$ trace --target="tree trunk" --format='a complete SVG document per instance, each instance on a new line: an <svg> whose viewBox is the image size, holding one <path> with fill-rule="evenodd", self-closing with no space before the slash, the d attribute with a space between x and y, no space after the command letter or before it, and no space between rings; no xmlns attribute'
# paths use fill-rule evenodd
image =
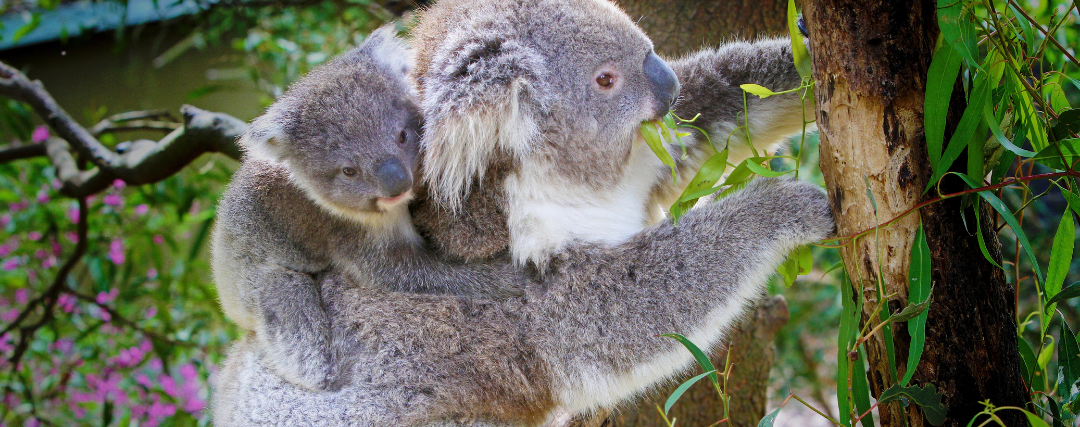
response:
<svg viewBox="0 0 1080 427"><path fill-rule="evenodd" d="M855 234L899 215L927 198L922 191L931 175L923 129L923 108L926 77L938 33L936 3L930 0L895 2L880 0L811 0L805 8L816 87L821 164L840 236ZM975 235L966 233L960 197L922 209L921 214L933 260L933 298L927 323L925 351L911 383L932 383L939 389L948 408L946 426L964 426L983 406L977 402L988 399L996 405L1025 406L1028 396L1020 376L1015 323L1011 303L1012 288L1005 282L1003 273L982 257ZM865 298L863 321L867 321L878 304L878 277L884 284L883 295L897 294L887 305L894 312L907 305L907 280L910 249L921 215L910 215L840 250L856 294ZM867 341L868 377L874 396L894 384L882 333ZM879 407L882 426L927 424L916 404L905 408L897 402ZM892 325L898 377L904 374L909 342L906 323ZM997 234L987 228L981 231L1000 262ZM1010 427L1028 424L1019 413L1010 411L1005 421ZM954 111L963 111L962 89L950 104ZM944 193L959 189L960 182L945 182ZM876 211L868 194L867 184L876 202Z"/></svg>

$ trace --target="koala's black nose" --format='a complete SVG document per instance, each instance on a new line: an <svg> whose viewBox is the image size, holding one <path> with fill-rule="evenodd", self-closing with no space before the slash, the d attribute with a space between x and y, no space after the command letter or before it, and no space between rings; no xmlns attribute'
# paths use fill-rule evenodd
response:
<svg viewBox="0 0 1080 427"><path fill-rule="evenodd" d="M669 110L675 101L680 89L680 85L677 77L673 70L661 59L654 53L650 52L644 62L644 72L649 82L655 99L658 104L656 112L658 117L666 114Z"/></svg>
<svg viewBox="0 0 1080 427"><path fill-rule="evenodd" d="M413 183L409 172L400 159L394 158L389 158L377 165L375 172L378 182L382 190L386 193L386 197L395 197L402 194L411 189Z"/></svg>

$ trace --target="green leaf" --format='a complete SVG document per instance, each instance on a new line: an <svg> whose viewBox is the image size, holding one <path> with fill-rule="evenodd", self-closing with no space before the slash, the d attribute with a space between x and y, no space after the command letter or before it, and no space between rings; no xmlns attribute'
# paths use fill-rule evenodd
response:
<svg viewBox="0 0 1080 427"><path fill-rule="evenodd" d="M1071 211L1064 211L1060 221L1053 242L1045 286L1045 294L1047 299L1053 299L1060 291L1068 273L1073 256L1075 244L1075 225Z"/></svg>
<svg viewBox="0 0 1080 427"><path fill-rule="evenodd" d="M888 318L890 322L906 322L915 318L920 315L927 314L927 310L931 302L931 298L918 303L912 302L900 312Z"/></svg>
<svg viewBox="0 0 1080 427"><path fill-rule="evenodd" d="M943 35L939 34L938 47L934 54L928 73L924 106L924 127L929 157L931 164L937 164L940 160L941 156L948 109L954 85L961 66L961 56L951 44L941 43Z"/></svg>
<svg viewBox="0 0 1080 427"><path fill-rule="evenodd" d="M785 175L794 171L793 170L781 172L768 169L760 165L760 161L759 161L754 158L750 158L752 159L748 159L744 162L748 169L754 173L761 176L770 177L777 177Z"/></svg>
<svg viewBox="0 0 1080 427"><path fill-rule="evenodd" d="M842 310L840 321L838 340L837 371L836 388L839 410L840 421L845 425L851 425L851 391L848 386L850 366L851 361L848 357L849 352L851 351L858 333L859 311L851 284L845 272L840 283Z"/></svg>
<svg viewBox="0 0 1080 427"><path fill-rule="evenodd" d="M645 122L640 125L640 130L643 137L650 148L663 164L670 167L674 184L677 178L676 167L674 160L664 145L657 130L657 124L653 122Z"/></svg>
<svg viewBox="0 0 1080 427"><path fill-rule="evenodd" d="M782 408L778 408L773 411L764 417L760 421L757 425L757 427L772 427L778 414Z"/></svg>
<svg viewBox="0 0 1080 427"><path fill-rule="evenodd" d="M1017 408L1018 410L1022 411L1025 415L1028 421L1032 427L1050 427L1042 418L1026 410Z"/></svg>
<svg viewBox="0 0 1080 427"><path fill-rule="evenodd" d="M813 259L810 246L802 246L793 251L781 265L778 269L784 280L785 286L790 288L794 283L797 276L809 273L812 268Z"/></svg>
<svg viewBox="0 0 1080 427"><path fill-rule="evenodd" d="M909 287L908 291L909 309L912 303L920 304L924 303L928 305L932 291L932 270L931 257L923 226L921 224L915 235L911 251L909 269ZM928 312L923 311L906 324L911 338L907 365L904 377L898 384L905 385L909 382L917 367L924 349L925 341L925 326Z"/></svg>
<svg viewBox="0 0 1080 427"><path fill-rule="evenodd" d="M762 86L755 84L741 84L740 87L743 90L751 94L759 96L761 98L766 98L770 96L776 95L776 93Z"/></svg>
<svg viewBox="0 0 1080 427"><path fill-rule="evenodd" d="M1080 280L1065 287L1059 292L1054 296L1048 300L1047 304L1054 304L1070 299L1077 297L1080 297Z"/></svg>
<svg viewBox="0 0 1080 427"><path fill-rule="evenodd" d="M673 338L679 342L690 351L703 371L705 371L716 388L719 389L719 382L716 373L716 369L706 354L699 349L695 344L680 334L673 334L660 335L663 337Z"/></svg>
<svg viewBox="0 0 1080 427"><path fill-rule="evenodd" d="M926 387L893 385L881 393L878 401L882 404L897 400L902 396L906 396L921 407L928 422L932 425L939 426L944 424L947 411L947 407L941 402L942 395L938 392L933 384L927 384Z"/></svg>
<svg viewBox="0 0 1080 427"><path fill-rule="evenodd" d="M1061 170L1072 169L1080 158L1080 138L1073 138L1058 141L1039 151L1032 159L1039 163L1054 169Z"/></svg>
<svg viewBox="0 0 1080 427"><path fill-rule="evenodd" d="M990 191L980 191L978 194L993 208L997 211L1011 228L1021 245L1027 255L1038 278L1040 283L1045 283L1045 277L1040 268L1032 246L1029 240L1010 209L995 195ZM956 174L961 178L969 185L973 188L978 188L976 181L967 175Z"/></svg>
<svg viewBox="0 0 1080 427"><path fill-rule="evenodd" d="M956 129L949 140L948 146L939 161L931 164L934 172L932 177L927 184L926 191L935 186L940 178L949 171L951 166L963 151L975 134L982 120L983 110L989 97L989 78L986 73L980 73L975 80L975 85L969 98L967 106Z"/></svg>
<svg viewBox="0 0 1080 427"><path fill-rule="evenodd" d="M1037 359L1031 346L1023 337L1018 334L1017 336L1018 342L1018 346L1021 357L1024 364L1024 369L1022 373L1026 384L1032 384L1032 376L1037 366Z"/></svg>
<svg viewBox="0 0 1080 427"><path fill-rule="evenodd" d="M801 78L805 79L811 77L811 59L803 38L802 34L797 25L798 14L794 0L788 0L787 21L791 44L794 64Z"/></svg>
<svg viewBox="0 0 1080 427"><path fill-rule="evenodd" d="M1017 117L1027 130L1027 137L1035 150L1041 150L1045 148L1049 145L1047 134L1043 129L1043 124L1034 106L1031 94L1025 90L1023 84L1014 73L1009 73L1008 78L1009 91L1013 94L1013 101L1016 107Z"/></svg>
<svg viewBox="0 0 1080 427"><path fill-rule="evenodd" d="M674 390L667 400L664 406L664 416L668 414L670 409L683 394L693 385L703 378L711 374L715 375L715 370L697 375L681 384L676 390Z"/></svg>
<svg viewBox="0 0 1080 427"><path fill-rule="evenodd" d="M1055 184L1059 189L1066 200L1068 205L1072 211L1078 215L1080 215L1080 196L1078 196L1074 193L1063 188L1055 183Z"/></svg>
<svg viewBox="0 0 1080 427"><path fill-rule="evenodd" d="M704 163L692 179L690 183L669 210L674 222L677 224L678 219L697 202L699 198L719 190L720 189L713 190L713 186L722 178L727 167L728 149L725 149L720 152L715 154L708 159ZM700 196L694 196L708 190L712 191Z"/></svg>
<svg viewBox="0 0 1080 427"><path fill-rule="evenodd" d="M1051 133L1054 141L1071 138L1073 133L1080 134L1080 109L1071 109L1060 113L1051 129Z"/></svg>
<svg viewBox="0 0 1080 427"><path fill-rule="evenodd" d="M859 414L867 413L872 407L870 401L870 391L867 378L867 373L865 365L866 358L863 350L860 346L858 350L858 358L855 362L852 381L852 392L856 408ZM862 417L861 424L865 427L875 427L873 417Z"/></svg>
<svg viewBox="0 0 1080 427"><path fill-rule="evenodd" d="M1076 400L1078 392L1076 385L1078 379L1080 379L1080 346L1078 346L1075 335L1063 317L1061 320L1061 327L1058 345L1058 366L1059 364L1058 387L1059 393L1063 397L1062 404L1069 405Z"/></svg>
<svg viewBox="0 0 1080 427"><path fill-rule="evenodd" d="M988 102L985 108L983 117L984 121L988 126L996 140L1009 151L1019 156L1028 157L1036 156L1035 152L1023 149L1014 144L1004 134L998 122L994 117L992 113L992 106Z"/></svg>
<svg viewBox="0 0 1080 427"><path fill-rule="evenodd" d="M969 65L978 68L979 61L975 58L974 51L971 47L976 41L973 36L974 29L967 10L965 8L965 2L956 0L937 0L939 24L943 40L949 44L960 54L969 61Z"/></svg>

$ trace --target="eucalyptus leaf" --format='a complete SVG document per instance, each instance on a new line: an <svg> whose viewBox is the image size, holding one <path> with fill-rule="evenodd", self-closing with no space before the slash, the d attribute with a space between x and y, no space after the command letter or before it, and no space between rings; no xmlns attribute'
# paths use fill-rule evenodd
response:
<svg viewBox="0 0 1080 427"><path fill-rule="evenodd" d="M1053 242L1045 286L1045 294L1047 299L1053 299L1061 290L1073 258L1075 243L1075 226L1073 218L1070 212L1066 210L1061 217Z"/></svg>
<svg viewBox="0 0 1080 427"><path fill-rule="evenodd" d="M1077 161L1080 160L1080 138L1072 138L1058 141L1039 151L1032 159L1037 162L1051 168L1059 170L1064 170L1071 169L1077 165Z"/></svg>
<svg viewBox="0 0 1080 427"><path fill-rule="evenodd" d="M928 422L932 425L939 426L944 424L947 411L947 407L941 402L942 395L938 392L933 384L928 384L924 387L914 386L906 386L894 385L882 392L878 399L880 404L888 403L900 399L901 396L906 397L917 404L921 407Z"/></svg>
<svg viewBox="0 0 1080 427"><path fill-rule="evenodd" d="M962 61L961 55L950 43L941 43L943 35L939 34L939 41L928 71L924 101L924 127L929 157L931 164L937 164L941 156L946 122L946 118L953 89Z"/></svg>
<svg viewBox="0 0 1080 427"><path fill-rule="evenodd" d="M662 337L666 337L674 339L683 345L695 358L698 364L710 379L718 390L719 388L719 382L716 374L717 370L716 369L707 355L691 341L680 334L663 334Z"/></svg>
<svg viewBox="0 0 1080 427"><path fill-rule="evenodd" d="M706 372L693 377L683 383L673 391L665 403L664 408L664 416L668 415L670 409L683 394L693 385L703 378L711 374L715 375L715 370Z"/></svg>

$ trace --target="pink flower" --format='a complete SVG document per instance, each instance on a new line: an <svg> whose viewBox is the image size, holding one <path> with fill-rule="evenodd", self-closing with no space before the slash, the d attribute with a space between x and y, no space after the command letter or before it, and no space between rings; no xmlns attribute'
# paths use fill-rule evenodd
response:
<svg viewBox="0 0 1080 427"><path fill-rule="evenodd" d="M19 264L18 258L11 258L4 261L2 265L3 270L8 271L12 271L18 268Z"/></svg>
<svg viewBox="0 0 1080 427"><path fill-rule="evenodd" d="M74 243L78 243L79 239L79 236L75 232L69 231L65 233L65 238L71 242Z"/></svg>
<svg viewBox="0 0 1080 427"><path fill-rule="evenodd" d="M43 235L40 232L36 231L32 231L28 233L28 239L32 241L37 241L41 239Z"/></svg>
<svg viewBox="0 0 1080 427"><path fill-rule="evenodd" d="M123 201L119 194L109 194L103 197L103 204L110 206L118 207L122 205Z"/></svg>
<svg viewBox="0 0 1080 427"><path fill-rule="evenodd" d="M53 189L60 189L62 185L62 182L58 179L53 179L50 184Z"/></svg>
<svg viewBox="0 0 1080 427"><path fill-rule="evenodd" d="M40 421L36 418L28 418L24 423L24 427L39 427L40 423Z"/></svg>
<svg viewBox="0 0 1080 427"><path fill-rule="evenodd" d="M4 313L0 314L0 321L9 323L15 320L19 315L19 308L13 308L8 311Z"/></svg>
<svg viewBox="0 0 1080 427"><path fill-rule="evenodd" d="M170 376L165 374L161 374L158 379L159 384L164 392L171 397L175 398L179 398L179 392L178 387L175 380Z"/></svg>
<svg viewBox="0 0 1080 427"><path fill-rule="evenodd" d="M1 216L0 217L0 227L7 227L7 225L11 223L13 217L9 214L5 214Z"/></svg>
<svg viewBox="0 0 1080 427"><path fill-rule="evenodd" d="M108 323L111 319L111 315L108 311L104 310L100 310L99 315L102 320Z"/></svg>
<svg viewBox="0 0 1080 427"><path fill-rule="evenodd" d="M148 308L147 308L144 315L145 319L150 319L156 316L157 312L157 310L156 306L152 306Z"/></svg>
<svg viewBox="0 0 1080 427"><path fill-rule="evenodd" d="M0 245L0 257L3 257L8 255L15 250L15 246L14 248L13 245L9 244L2 244L4 245Z"/></svg>
<svg viewBox="0 0 1080 427"><path fill-rule="evenodd" d="M53 267L57 265L58 262L56 257L54 256L50 256L42 262L42 268L44 269L48 269Z"/></svg>
<svg viewBox="0 0 1080 427"><path fill-rule="evenodd" d="M71 313L75 308L76 303L76 299L72 296L68 294L61 294L57 299L57 304L63 311L67 313Z"/></svg>
<svg viewBox="0 0 1080 427"><path fill-rule="evenodd" d="M123 264L125 260L125 256L123 248L123 242L118 239L114 239L110 244L110 250L108 255L110 259L114 264L118 265Z"/></svg>
<svg viewBox="0 0 1080 427"><path fill-rule="evenodd" d="M34 129L30 140L34 143L40 143L45 141L49 138L50 134L47 126L41 125Z"/></svg>
<svg viewBox="0 0 1080 427"><path fill-rule="evenodd" d="M68 210L67 215L69 219L72 223L79 223L80 219L80 212L78 207L72 207L72 208Z"/></svg>
<svg viewBox="0 0 1080 427"><path fill-rule="evenodd" d="M118 295L118 288L112 288L108 293L104 292L99 292L96 298L96 302L103 305L113 301Z"/></svg>
<svg viewBox="0 0 1080 427"><path fill-rule="evenodd" d="M115 189L121 190L126 187L126 182L121 179L115 179L112 184Z"/></svg>
<svg viewBox="0 0 1080 427"><path fill-rule="evenodd" d="M136 383L137 383L148 389L154 388L150 380L148 376L144 374L140 374L136 376Z"/></svg>
<svg viewBox="0 0 1080 427"><path fill-rule="evenodd" d="M15 299L18 304L26 304L29 302L29 298L28 289L22 288L15 291Z"/></svg>
<svg viewBox="0 0 1080 427"><path fill-rule="evenodd" d="M39 191L36 196L37 201L41 204L47 203L51 200L50 199L49 195L44 191Z"/></svg>
<svg viewBox="0 0 1080 427"><path fill-rule="evenodd" d="M134 213L137 215L144 215L149 212L149 208L147 204L139 204L141 205L137 205L134 209Z"/></svg>
<svg viewBox="0 0 1080 427"><path fill-rule="evenodd" d="M154 243L159 245L163 243L164 241L164 239L162 235L156 235L153 237L153 241Z"/></svg>
<svg viewBox="0 0 1080 427"><path fill-rule="evenodd" d="M24 201L9 203L8 207L10 211L15 212L17 212L26 208L29 207L29 202L22 200Z"/></svg>

